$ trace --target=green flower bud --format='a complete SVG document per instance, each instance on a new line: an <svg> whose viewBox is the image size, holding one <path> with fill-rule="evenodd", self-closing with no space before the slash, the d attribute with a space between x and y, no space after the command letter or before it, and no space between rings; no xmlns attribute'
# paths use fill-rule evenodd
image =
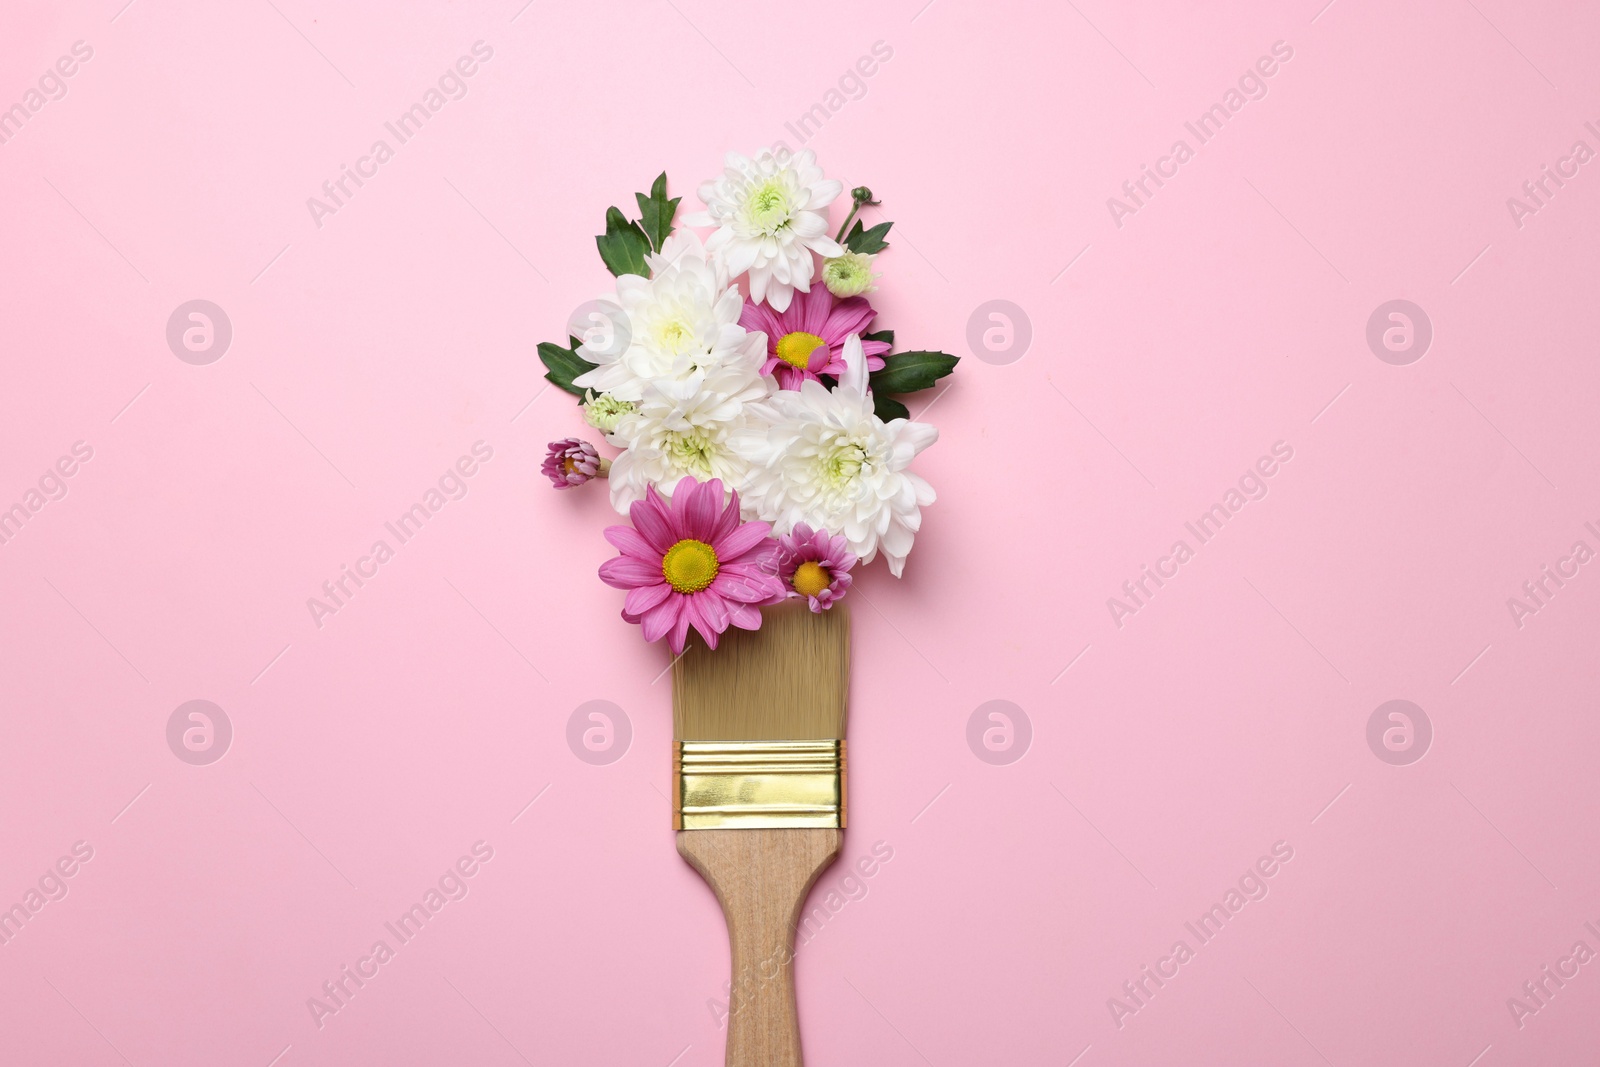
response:
<svg viewBox="0 0 1600 1067"><path fill-rule="evenodd" d="M606 434L614 432L618 421L625 415L634 411L636 405L631 402L618 400L605 393L595 396L592 392L586 391L582 406L585 422Z"/></svg>
<svg viewBox="0 0 1600 1067"><path fill-rule="evenodd" d="M824 260L822 275L825 286L835 297L844 298L861 295L874 289L873 282L879 276L871 271L873 257L866 254L846 251L843 255Z"/></svg>

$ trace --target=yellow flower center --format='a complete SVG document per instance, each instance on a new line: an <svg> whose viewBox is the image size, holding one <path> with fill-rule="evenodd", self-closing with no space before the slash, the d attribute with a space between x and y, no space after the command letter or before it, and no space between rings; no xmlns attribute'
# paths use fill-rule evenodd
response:
<svg viewBox="0 0 1600 1067"><path fill-rule="evenodd" d="M831 585L831 574L826 568L814 561L805 561L798 566L792 580L792 587L800 594L809 597L815 597Z"/></svg>
<svg viewBox="0 0 1600 1067"><path fill-rule="evenodd" d="M575 472L576 466L574 457L568 456L562 461L562 470L567 474L571 474Z"/></svg>
<svg viewBox="0 0 1600 1067"><path fill-rule="evenodd" d="M796 368L803 370L808 367L810 355L825 343L822 337L806 332L796 331L787 334L779 339L775 347L778 358Z"/></svg>
<svg viewBox="0 0 1600 1067"><path fill-rule="evenodd" d="M696 593L708 587L717 576L719 568L717 557L711 545L695 539L683 539L672 545L664 555L662 565L663 576L675 591L685 594Z"/></svg>

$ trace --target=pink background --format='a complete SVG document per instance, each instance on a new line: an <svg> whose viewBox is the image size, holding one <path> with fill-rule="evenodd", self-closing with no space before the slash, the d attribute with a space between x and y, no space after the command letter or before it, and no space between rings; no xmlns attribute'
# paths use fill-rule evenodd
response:
<svg viewBox="0 0 1600 1067"><path fill-rule="evenodd" d="M78 440L94 453L1 550L0 906L19 902L79 840L94 854L0 951L0 1020L9 1062L76 1064L721 1064L726 942L712 896L673 851L665 795L671 732L664 649L644 646L596 575L610 514L602 491L553 493L536 470L547 440L586 431L568 398L544 387L534 347L609 283L593 247L604 214L665 168L688 209L725 150L772 144L880 40L893 54L809 139L830 176L872 185L896 224L875 303L902 344L970 355L969 320L990 299L1016 303L1033 342L1013 363L966 357L930 415L943 437L917 464L940 491L901 582L875 564L857 585L849 859L892 848L872 878L846 885L798 964L805 1041L813 1064L1546 1064L1588 1062L1600 1040L1600 965L1589 963L1520 1027L1506 1003L1600 924L1595 698L1600 568L1590 562L1519 628L1506 602L1600 523L1596 276L1600 164L1590 162L1519 228L1505 202L1600 124L1600 15L1578 3L1266 4L817 3L779 8L701 0L413 3L10 2L0 40L0 106L11 104L80 39L94 54L0 151L5 227L0 506L19 502ZM467 486L319 629L305 604L479 440L494 450ZM427 126L319 228L305 205L479 39L494 53ZM494 851L454 900L320 1028L306 1005L479 840ZM1293 50L1266 87L1119 228L1106 205L1279 40ZM1279 440L1294 458L1121 627L1106 605ZM225 309L234 339L209 366L176 359L163 332L175 307L200 297ZM1394 298L1421 305L1435 336L1419 362L1390 366L1365 341L1368 316ZM224 759L193 767L167 747L168 717L195 698L223 708L235 732ZM1391 766L1366 741L1373 709L1397 697L1422 707L1434 731L1425 759ZM995 766L968 748L968 718L988 700L1013 701L1032 723L1025 757ZM591 699L624 709L632 745L610 764L583 763L567 745L568 717ZM1294 855L1208 945L1185 930L1279 841ZM1107 1004L1181 938L1195 955L1133 1014Z"/></svg>

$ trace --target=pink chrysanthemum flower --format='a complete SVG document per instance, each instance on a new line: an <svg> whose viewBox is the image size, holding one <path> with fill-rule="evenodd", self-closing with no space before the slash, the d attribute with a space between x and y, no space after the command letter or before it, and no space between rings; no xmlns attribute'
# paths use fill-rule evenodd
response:
<svg viewBox="0 0 1600 1067"><path fill-rule="evenodd" d="M824 530L814 530L803 522L796 524L791 532L780 539L778 572L783 583L797 594L807 598L811 611L818 613L831 607L834 602L843 597L853 581L850 572L858 557L849 552L846 537L831 536Z"/></svg>
<svg viewBox="0 0 1600 1067"><path fill-rule="evenodd" d="M770 525L764 522L741 523L737 493L724 505L724 487L718 479L701 482L687 476L676 485L669 503L650 485L644 499L631 503L629 513L633 526L614 525L605 530L605 538L622 552L602 565L598 574L605 583L628 593L621 616L628 622L641 624L645 639L653 642L667 635L674 655L682 652L690 625L698 631L712 649L729 625L749 630L760 628L760 605L782 600L787 591L774 572L777 543L769 537Z"/></svg>
<svg viewBox="0 0 1600 1067"><path fill-rule="evenodd" d="M819 380L819 375L841 376L846 368L841 353L846 336L863 333L876 314L864 297L853 297L838 302L824 287L817 286L805 293L796 294L791 304L780 314L764 304L745 302L739 324L749 331L763 331L767 337L768 357L761 372L775 377L781 389L798 390L805 380ZM880 370L890 346L887 342L862 340L868 371Z"/></svg>
<svg viewBox="0 0 1600 1067"><path fill-rule="evenodd" d="M567 438L549 443L547 455L542 464L542 471L557 489L564 489L583 484L597 476L606 464L592 445L577 438Z"/></svg>

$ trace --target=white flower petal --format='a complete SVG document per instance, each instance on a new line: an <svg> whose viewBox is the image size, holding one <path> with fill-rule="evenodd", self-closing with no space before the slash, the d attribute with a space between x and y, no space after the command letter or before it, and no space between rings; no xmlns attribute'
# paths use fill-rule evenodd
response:
<svg viewBox="0 0 1600 1067"><path fill-rule="evenodd" d="M853 333L848 335L842 347L842 357L846 366L844 373L839 377L838 388L864 396L867 392L868 376L866 361L861 340L858 334Z"/></svg>
<svg viewBox="0 0 1600 1067"><path fill-rule="evenodd" d="M829 206L843 191L842 181L831 179L819 182L812 186L810 199L804 206L809 210L816 210Z"/></svg>
<svg viewBox="0 0 1600 1067"><path fill-rule="evenodd" d="M897 429L895 446L897 454L903 454L902 468L910 462L911 458L938 440L938 429L930 424L901 420L895 420L899 425Z"/></svg>
<svg viewBox="0 0 1600 1067"><path fill-rule="evenodd" d="M805 243L809 249L826 258L833 258L844 254L848 250L829 237L809 238Z"/></svg>
<svg viewBox="0 0 1600 1067"><path fill-rule="evenodd" d="M802 238L811 238L824 234L828 228L826 218L809 210L797 214L791 224L792 231Z"/></svg>

